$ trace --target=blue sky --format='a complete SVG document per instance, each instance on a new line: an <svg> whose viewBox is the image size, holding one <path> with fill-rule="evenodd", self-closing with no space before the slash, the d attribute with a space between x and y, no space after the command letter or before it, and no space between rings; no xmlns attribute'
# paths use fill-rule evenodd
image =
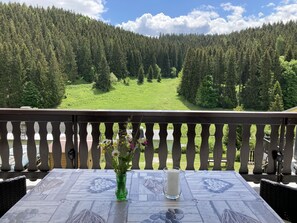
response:
<svg viewBox="0 0 297 223"><path fill-rule="evenodd" d="M230 2L231 4L241 6L246 8L247 12L244 14L257 14L261 11L267 13L271 12L271 7L264 7L269 4L278 1L264 0L249 0L251 1L243 0L230 1L220 0L121 0L107 0L105 5L107 9L106 13L103 14L103 16L106 20L110 20L111 24L115 25L130 20L135 20L135 18L140 17L144 14L147 13L154 15L162 13L171 17L176 17L186 15L195 9L202 10L207 10L210 6L214 8L215 11L219 12L222 16L226 16L228 14L219 5Z"/></svg>
<svg viewBox="0 0 297 223"><path fill-rule="evenodd" d="M272 23L280 21L286 22L290 20L297 20L297 0L0 0L2 2L19 2L35 6L43 7L54 6L86 15L93 18L124 29L145 35L152 36L157 36L161 33L186 33L209 34L219 34L228 33L241 30L250 27L256 27L260 26L264 23Z"/></svg>

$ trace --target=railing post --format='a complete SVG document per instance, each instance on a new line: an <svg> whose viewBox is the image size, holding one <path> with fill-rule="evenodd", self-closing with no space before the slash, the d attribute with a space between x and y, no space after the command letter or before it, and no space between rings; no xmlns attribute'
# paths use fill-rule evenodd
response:
<svg viewBox="0 0 297 223"><path fill-rule="evenodd" d="M271 131L270 135L269 146L267 151L268 155L268 160L267 171L265 171L269 174L275 174L277 170L277 165L276 160L273 156L273 151L277 151L279 150L278 146L279 142L279 133L280 125L271 125Z"/></svg>
<svg viewBox="0 0 297 223"><path fill-rule="evenodd" d="M208 143L209 137L209 130L210 124L202 124L201 139L200 156L200 166L199 170L207 170L208 168L209 149L209 141Z"/></svg>
<svg viewBox="0 0 297 223"><path fill-rule="evenodd" d="M75 153L73 161L73 168L78 168L78 134L77 115L73 115L72 118L73 125L74 139L74 151Z"/></svg>
<svg viewBox="0 0 297 223"><path fill-rule="evenodd" d="M132 169L140 169L139 163L140 155L140 148L139 148L135 151L134 156L132 162ZM132 135L134 139L139 139L140 135L140 127L141 123L132 123Z"/></svg>
<svg viewBox="0 0 297 223"><path fill-rule="evenodd" d="M91 152L92 160L92 168L95 169L101 169L100 162L101 157L101 153L100 149L98 149L99 142L100 136L101 134L99 129L100 127L100 123L91 122L92 128L92 134L91 132L92 138Z"/></svg>
<svg viewBox="0 0 297 223"><path fill-rule="evenodd" d="M283 157L282 174L286 175L290 175L291 173L291 166L293 154L293 148L294 142L293 144L294 136L294 131L295 125L288 124L288 120L286 117L285 121L285 125L286 129L285 130L285 134L284 139L285 141L283 149Z"/></svg>
<svg viewBox="0 0 297 223"><path fill-rule="evenodd" d="M244 126L243 124L242 139L242 145L240 153L240 167L239 172L243 174L248 174L248 163L250 159L250 146L249 148L250 131L251 125L245 124Z"/></svg>
<svg viewBox="0 0 297 223"><path fill-rule="evenodd" d="M215 143L214 147L213 152L214 165L213 170L221 170L221 166L223 150L222 145L223 129L224 125L222 124L216 124L215 127Z"/></svg>
<svg viewBox="0 0 297 223"><path fill-rule="evenodd" d="M237 126L233 124L229 124L228 127L229 128L228 135L227 152L227 163L226 170L234 170L234 166L236 153L236 128Z"/></svg>
<svg viewBox="0 0 297 223"><path fill-rule="evenodd" d="M11 167L10 168L9 159L9 146L8 142L7 137L6 138L8 132L7 131L7 126L6 128L7 123L6 121L4 122L0 122L0 155L2 162L1 167L1 171L9 171Z"/></svg>
<svg viewBox="0 0 297 223"><path fill-rule="evenodd" d="M60 128L61 122L59 121L53 121L52 123L51 121L52 129L53 140L52 147L52 153L54 168L62 168L62 159L61 161L62 155L62 149L60 137L61 135ZM29 140L29 135L28 138Z"/></svg>
<svg viewBox="0 0 297 223"><path fill-rule="evenodd" d="M277 181L280 182L282 181L282 171L283 155L285 132L286 121L284 117L282 120L282 121L280 133L279 144L278 148L277 165Z"/></svg>
<svg viewBox="0 0 297 223"><path fill-rule="evenodd" d="M259 125L256 125L257 129L256 134L256 141L254 155L255 162L254 165L255 165L253 170L253 174L262 174L263 155L264 153L263 143L264 133L264 129L265 125L261 124L257 124Z"/></svg>
<svg viewBox="0 0 297 223"><path fill-rule="evenodd" d="M17 171L21 171L24 169L22 160L23 156L23 150L21 140L21 135L20 122L18 121L14 122L11 122L12 126L12 131L14 139L13 140L13 151L15 162L15 166L14 170Z"/></svg>
<svg viewBox="0 0 297 223"><path fill-rule="evenodd" d="M108 139L112 140L113 138L114 133L113 128L114 123L111 123L105 122L105 138ZM105 153L105 160L106 162L105 169L112 169L112 164L111 166L112 161L111 156L108 155L108 153Z"/></svg>
<svg viewBox="0 0 297 223"><path fill-rule="evenodd" d="M168 123L159 123L160 128L159 135L160 136L159 149L158 153L159 157L159 165L158 169L162 170L163 169L166 167L167 167L168 148L167 143L167 136L168 134L167 129Z"/></svg>
<svg viewBox="0 0 297 223"><path fill-rule="evenodd" d="M297 160L297 132L295 135L294 151L294 159Z"/></svg>
<svg viewBox="0 0 297 223"><path fill-rule="evenodd" d="M180 168L181 154L181 141L180 143L181 135L181 124L177 123L178 124L173 124L174 128L173 135L174 139L173 137L172 155L173 163L173 167Z"/></svg>
<svg viewBox="0 0 297 223"><path fill-rule="evenodd" d="M187 137L188 139L186 147L186 156L187 164L186 169L189 170L194 170L195 168L194 164L195 162L196 149L195 146L195 137L196 135L195 130L196 124L191 124L189 123L187 124L188 128Z"/></svg>
<svg viewBox="0 0 297 223"><path fill-rule="evenodd" d="M35 122L30 121L29 123L27 120L26 124L27 130L27 138L28 136L27 143L27 152L29 163L28 167L28 171L35 171L37 170L36 161L36 154L37 156L36 149L36 143L34 137L35 134L34 125ZM54 147L53 149L53 154L54 152ZM55 130L54 127L53 130Z"/></svg>
<svg viewBox="0 0 297 223"><path fill-rule="evenodd" d="M293 168L294 166L295 175L297 172L297 166L296 162L297 158L297 132L295 135L294 151L294 156L293 154L294 161Z"/></svg>
<svg viewBox="0 0 297 223"><path fill-rule="evenodd" d="M47 122L43 121L39 121L41 122L38 122L39 126L39 131L40 139L39 148L40 160L41 162L39 166L39 170L43 171L47 171L50 169L49 166L49 148L47 138L48 131L47 130Z"/></svg>
<svg viewBox="0 0 297 223"><path fill-rule="evenodd" d="M145 134L147 141L147 145L144 152L145 156L145 168L143 169L153 169L153 165L154 151L153 137L154 133L153 131L154 123L146 123L146 129Z"/></svg>

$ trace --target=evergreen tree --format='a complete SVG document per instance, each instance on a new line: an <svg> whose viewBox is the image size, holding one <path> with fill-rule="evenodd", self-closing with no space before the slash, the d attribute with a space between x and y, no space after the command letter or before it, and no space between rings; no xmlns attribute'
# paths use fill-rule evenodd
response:
<svg viewBox="0 0 297 223"><path fill-rule="evenodd" d="M101 34L97 35L99 36L92 35L90 40L91 48L91 52L92 64L94 67L94 68L96 72L99 68L100 64L100 59L103 54L104 54L104 50L103 45Z"/></svg>
<svg viewBox="0 0 297 223"><path fill-rule="evenodd" d="M66 69L66 63L67 61L65 60L66 54L66 49L64 41L64 38L59 38L61 39L54 39L54 42L52 43L49 43L49 47L50 45L52 50L55 49L54 51L56 58L57 61L59 65L61 72L64 73ZM51 36L50 33L49 29L48 31L48 35ZM50 40L48 41L50 42Z"/></svg>
<svg viewBox="0 0 297 223"><path fill-rule="evenodd" d="M167 77L166 78L171 76L171 70L170 61L168 53L168 51L167 51L164 53L162 70L163 74L163 77Z"/></svg>
<svg viewBox="0 0 297 223"><path fill-rule="evenodd" d="M34 108L38 108L42 106L40 99L41 99L41 96L38 89L33 82L29 81L25 83L24 86L22 94L22 105L25 106L29 106Z"/></svg>
<svg viewBox="0 0 297 223"><path fill-rule="evenodd" d="M33 63L34 65L34 60L32 60L32 55L29 51L27 47L23 42L20 46L20 57L22 65L22 68L23 78L29 80L30 76L30 74L32 73Z"/></svg>
<svg viewBox="0 0 297 223"><path fill-rule="evenodd" d="M116 40L114 43L112 54L110 69L119 79L124 79L126 76L127 72L126 61L126 57L120 46L119 40Z"/></svg>
<svg viewBox="0 0 297 223"><path fill-rule="evenodd" d="M271 111L283 111L284 109L283 95L281 87L278 81L276 81L274 85L271 97L271 101L269 109Z"/></svg>
<svg viewBox="0 0 297 223"><path fill-rule="evenodd" d="M259 85L260 85L258 77L259 76L258 63L258 58L256 52L257 51L253 51L250 57L249 68L249 78L246 84L243 89L242 94L243 94L242 99L243 104L245 109L253 109L257 110L260 109L261 101L260 102L259 91L260 93Z"/></svg>
<svg viewBox="0 0 297 223"><path fill-rule="evenodd" d="M270 95L272 86L271 85L272 78L271 75L271 70L272 64L268 49L266 51L262 57L260 63L260 79L259 77L260 83L260 90L261 108L262 110L266 111L269 109L270 101Z"/></svg>
<svg viewBox="0 0 297 223"><path fill-rule="evenodd" d="M284 55L285 53L286 46L285 45L285 41L282 35L279 35L276 40L276 46L275 44L276 51L278 55Z"/></svg>
<svg viewBox="0 0 297 223"><path fill-rule="evenodd" d="M153 76L153 72L154 72L152 67L150 64L148 71L147 80L148 82L152 82Z"/></svg>
<svg viewBox="0 0 297 223"><path fill-rule="evenodd" d="M213 81L215 85L219 88L220 88L224 81L224 64L223 53L221 49L220 48L215 56L214 62L214 66Z"/></svg>
<svg viewBox="0 0 297 223"><path fill-rule="evenodd" d="M0 106L3 107L7 107L8 90L10 90L8 88L10 80L10 70L11 66L10 64L12 59L11 56L13 55L9 54L9 46L5 43L1 44L1 41L0 43L0 80L1 78L0 87Z"/></svg>
<svg viewBox="0 0 297 223"><path fill-rule="evenodd" d="M280 82L283 95L284 109L286 110L290 108L295 107L297 103L297 87L296 89L297 83L297 60L292 60L289 62L285 61L283 57L281 57L281 65L284 71L283 71L282 75L281 82Z"/></svg>
<svg viewBox="0 0 297 223"><path fill-rule="evenodd" d="M177 70L174 66L173 68L172 66L170 76L172 78L176 78L177 76Z"/></svg>
<svg viewBox="0 0 297 223"><path fill-rule="evenodd" d="M227 64L227 68L226 73L227 73L226 78L226 84L224 89L223 98L223 107L228 108L234 108L237 106L236 89L235 90L236 84L236 71L235 56L234 52L229 52L228 60Z"/></svg>
<svg viewBox="0 0 297 223"><path fill-rule="evenodd" d="M10 72L11 72L9 83L9 88L7 104L8 107L15 107L17 108L22 106L22 101L21 103L23 84L24 79L23 72L23 68L20 56L20 54L18 46L15 46L15 51L14 56L11 62L12 64Z"/></svg>
<svg viewBox="0 0 297 223"><path fill-rule="evenodd" d="M77 56L78 59L77 60L78 71L79 75L81 75L85 81L90 82L92 82L94 78L92 75L92 61L91 54L90 45L89 41L85 38L84 38L80 41L82 41L81 46L79 49Z"/></svg>
<svg viewBox="0 0 297 223"><path fill-rule="evenodd" d="M143 84L144 80L144 71L143 66L140 66L138 72L138 79L137 83L139 84Z"/></svg>
<svg viewBox="0 0 297 223"><path fill-rule="evenodd" d="M286 61L290 62L293 58L292 46L290 46L286 52L285 59Z"/></svg>
<svg viewBox="0 0 297 223"><path fill-rule="evenodd" d="M128 54L127 68L130 74L131 75L129 76L136 77L138 72L138 68L140 67L142 63L142 59L141 54L139 50L132 50L134 51L129 51Z"/></svg>
<svg viewBox="0 0 297 223"><path fill-rule="evenodd" d="M98 72L96 75L95 82L95 88L100 90L103 92L108 92L111 88L110 74L110 70L106 59L105 56L102 56L100 60L100 64Z"/></svg>
<svg viewBox="0 0 297 223"><path fill-rule="evenodd" d="M160 67L156 64L154 64L153 67L153 77L154 79L158 79L158 77L161 77L161 71Z"/></svg>
<svg viewBox="0 0 297 223"><path fill-rule="evenodd" d="M281 97L279 96L281 95L276 94L276 97L275 95L274 101L271 102L269 110L272 111L283 111L284 109L283 101Z"/></svg>
<svg viewBox="0 0 297 223"><path fill-rule="evenodd" d="M161 75L161 73L159 73L157 77L157 82L159 82L160 83L162 78Z"/></svg>
<svg viewBox="0 0 297 223"><path fill-rule="evenodd" d="M34 56L35 56L36 64L33 64L32 73L30 74L32 78L29 78L34 84L38 89L39 94L37 95L40 95L39 104L39 108L49 107L47 106L49 105L47 102L47 97L49 93L46 91L51 87L47 87L48 79L48 70L49 68L48 63L45 56L41 51L40 49L37 49Z"/></svg>
<svg viewBox="0 0 297 223"><path fill-rule="evenodd" d="M63 75L61 71L53 49L50 49L50 53L49 66L47 77L47 83L45 83L46 90L46 94L45 107L55 107L60 104L65 92Z"/></svg>
<svg viewBox="0 0 297 223"><path fill-rule="evenodd" d="M64 72L67 76L68 80L70 80L72 82L76 81L78 78L78 71L75 55L73 51L73 49L71 45L69 44L68 43L65 49L65 63Z"/></svg>
<svg viewBox="0 0 297 223"><path fill-rule="evenodd" d="M280 84L278 81L276 81L273 88L272 95L272 99L274 99L276 95L279 95L282 99L283 96Z"/></svg>
<svg viewBox="0 0 297 223"><path fill-rule="evenodd" d="M204 78L202 81L201 86L198 88L196 96L196 104L202 107L207 108L214 108L218 106L218 100L219 96L217 91L214 87L213 79L212 76L208 75L204 77Z"/></svg>
<svg viewBox="0 0 297 223"><path fill-rule="evenodd" d="M180 90L179 94L183 95L187 100L193 103L195 103L196 93L198 88L200 84L201 72L201 70L199 66L202 62L201 58L203 53L203 52L199 50L189 49L186 56L183 68L183 75L181 81Z"/></svg>
<svg viewBox="0 0 297 223"><path fill-rule="evenodd" d="M280 81L281 77L282 68L281 67L279 58L279 54L278 54L274 51L273 51L270 53L271 55L272 68L273 74L273 79L274 83L276 81Z"/></svg>

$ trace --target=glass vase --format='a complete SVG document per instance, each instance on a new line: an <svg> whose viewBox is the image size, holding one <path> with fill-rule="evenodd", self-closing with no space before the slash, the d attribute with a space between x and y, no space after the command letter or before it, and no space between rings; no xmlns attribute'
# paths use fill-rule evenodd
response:
<svg viewBox="0 0 297 223"><path fill-rule="evenodd" d="M116 179L117 185L115 193L116 197L118 201L123 201L127 200L127 196L128 192L126 188L126 172L125 174L119 173L121 174L116 174Z"/></svg>

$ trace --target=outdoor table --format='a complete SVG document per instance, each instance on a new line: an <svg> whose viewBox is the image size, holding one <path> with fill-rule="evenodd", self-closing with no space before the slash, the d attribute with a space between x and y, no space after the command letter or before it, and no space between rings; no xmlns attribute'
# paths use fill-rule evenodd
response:
<svg viewBox="0 0 297 223"><path fill-rule="evenodd" d="M0 222L72 222L91 222L95 223L110 222L140 222L144 223L155 222L184 222L235 223L252 223L265 222L270 223L283 222L282 220L244 179L237 172L231 171L181 171L181 186L182 192L180 198L173 200L167 199L163 193L163 170L132 170L127 173L128 200L119 202L115 197L116 179L115 172L110 170L66 169L54 169L43 179L0 219Z"/></svg>

